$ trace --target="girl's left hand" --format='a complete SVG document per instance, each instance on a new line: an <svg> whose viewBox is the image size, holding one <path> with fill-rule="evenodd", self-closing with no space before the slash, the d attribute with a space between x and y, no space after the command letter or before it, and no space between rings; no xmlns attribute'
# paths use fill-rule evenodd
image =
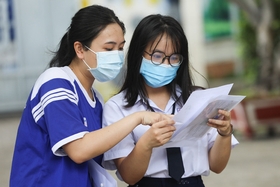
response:
<svg viewBox="0 0 280 187"><path fill-rule="evenodd" d="M216 119L209 119L207 124L212 127L216 128L219 132L221 134L226 135L230 134L232 130L231 123L231 119L230 112L223 110L219 110L218 113L219 113L218 116L220 116Z"/></svg>

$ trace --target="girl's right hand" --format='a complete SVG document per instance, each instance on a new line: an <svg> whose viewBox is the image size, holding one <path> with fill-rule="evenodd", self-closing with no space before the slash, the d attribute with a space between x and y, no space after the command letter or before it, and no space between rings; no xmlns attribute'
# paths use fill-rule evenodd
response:
<svg viewBox="0 0 280 187"><path fill-rule="evenodd" d="M171 120L175 123L171 118L174 116L172 115L170 115L159 113L147 111L143 111L139 113L143 114L142 115L141 120L141 124L146 125L153 125L153 124L163 120ZM171 124L171 121L170 122Z"/></svg>
<svg viewBox="0 0 280 187"><path fill-rule="evenodd" d="M148 149L152 149L152 148L161 146L168 142L171 138L175 130L176 130L174 126L175 122L175 121L170 118L173 116L159 113L151 112L153 114L148 114L144 116L144 120L142 124L150 125L151 126L149 130L141 137L142 141L145 141L145 145L146 145Z"/></svg>

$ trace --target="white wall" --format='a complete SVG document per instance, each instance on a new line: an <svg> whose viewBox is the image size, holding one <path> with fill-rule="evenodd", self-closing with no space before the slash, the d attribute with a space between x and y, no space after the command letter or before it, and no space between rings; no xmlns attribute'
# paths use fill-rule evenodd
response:
<svg viewBox="0 0 280 187"><path fill-rule="evenodd" d="M26 100L34 83L40 74L46 69L51 58L50 50L55 50L61 38L64 34L70 23L73 16L79 8L92 4L98 4L105 5L113 9L126 24L127 28L126 38L128 46L134 28L132 23L137 23L143 17L148 14L155 13L165 13L162 7L166 3L154 3L150 1L145 2L140 0L128 2L118 0L114 1L106 0L100 1L94 0L21 0L0 0L0 5L1 11L0 18L0 28L6 28L4 35L7 40L8 31L7 27L8 23L7 17L8 13L6 7L8 1L12 1L15 20L14 25L16 33L16 39L13 43L6 40L0 41L0 51L2 62L0 59L0 88L5 88L0 90L0 113L12 111L21 111L25 105ZM138 8L150 2L150 6L146 6L145 11ZM7 60L3 60L5 56ZM133 17L129 15L134 15Z"/></svg>
<svg viewBox="0 0 280 187"><path fill-rule="evenodd" d="M168 14L169 8L164 0L158 1L149 0L145 1L141 0L132 0L130 1L116 0L24 0L12 0L13 4L15 20L14 24L16 33L16 40L12 42L7 41L7 30L4 29L2 35L6 38L0 42L0 113L12 111L22 111L30 91L36 79L47 66L51 56L48 50L55 50L61 38L64 34L70 23L73 16L78 9L89 4L98 4L106 6L114 10L121 20L125 23L127 30L125 38L127 42L126 47L128 46L133 31L136 25L144 16L154 13ZM186 33L189 43L190 62L195 69L204 76L207 76L205 66L211 60L218 59L222 57L212 55L217 54L216 45L213 43L206 43L203 36L202 3L203 0L180 0L180 8L182 25ZM6 9L1 9L9 0L0 0L0 29L5 27L8 23L6 14L5 13ZM206 86L206 83L202 76L194 72L195 83L202 86ZM229 50L225 50L224 44L219 44L220 49L224 49L223 58L229 58L231 54ZM104 94L105 100L113 94L107 90ZM228 43L229 48L235 47L231 43ZM102 84L103 87L109 84Z"/></svg>
<svg viewBox="0 0 280 187"><path fill-rule="evenodd" d="M1 55L5 56L9 53L9 62L0 61L0 89L0 112L5 112L22 110L31 89L35 81L41 72L46 68L51 57L48 50L54 50L60 39L66 30L74 13L79 9L78 0L61 0L57 1L53 0L13 0L13 8L14 12L16 37L14 42L10 42L10 44L4 46L13 46L10 48L1 49ZM3 9L2 14L7 14L7 10Z"/></svg>
<svg viewBox="0 0 280 187"><path fill-rule="evenodd" d="M205 43L203 29L203 23L202 4L202 0L181 0L180 3L180 8L182 21L182 25L186 33L188 39L189 45L189 57L190 63L196 71L194 71L193 72L193 77L196 85L206 87L207 83L204 77L207 77L205 66ZM197 70L200 73L196 73Z"/></svg>

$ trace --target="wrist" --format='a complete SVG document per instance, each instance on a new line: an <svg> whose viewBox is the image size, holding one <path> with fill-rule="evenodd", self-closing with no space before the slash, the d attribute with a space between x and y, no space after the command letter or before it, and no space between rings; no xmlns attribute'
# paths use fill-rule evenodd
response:
<svg viewBox="0 0 280 187"><path fill-rule="evenodd" d="M233 133L233 127L231 123L230 125L230 129L229 133L222 133L217 129L218 134L223 137L227 137L232 135Z"/></svg>
<svg viewBox="0 0 280 187"><path fill-rule="evenodd" d="M144 124L144 113L141 111L139 111L132 114L132 119L137 120L135 127L141 124L145 125Z"/></svg>
<svg viewBox="0 0 280 187"><path fill-rule="evenodd" d="M148 143L150 142L146 140L148 140L145 136L145 134L143 134L143 136L139 139L137 143L136 142L137 147L140 147L143 152L150 153L148 152L152 153L152 151L153 147Z"/></svg>

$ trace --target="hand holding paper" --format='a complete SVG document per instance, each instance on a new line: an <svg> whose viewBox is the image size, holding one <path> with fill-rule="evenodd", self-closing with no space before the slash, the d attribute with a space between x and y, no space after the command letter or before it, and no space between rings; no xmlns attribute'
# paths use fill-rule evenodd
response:
<svg viewBox="0 0 280 187"><path fill-rule="evenodd" d="M182 108L173 118L176 122L175 124L176 130L173 135L172 139L166 145L168 148L168 144L173 144L183 139L188 139L199 138L203 136L210 128L207 124L208 118L215 118L218 114L218 110L221 109L228 111L232 110L233 108L245 98L245 96L240 96L228 95L233 84L230 84L222 86L203 90L199 90L195 91L191 94L189 98Z"/></svg>

